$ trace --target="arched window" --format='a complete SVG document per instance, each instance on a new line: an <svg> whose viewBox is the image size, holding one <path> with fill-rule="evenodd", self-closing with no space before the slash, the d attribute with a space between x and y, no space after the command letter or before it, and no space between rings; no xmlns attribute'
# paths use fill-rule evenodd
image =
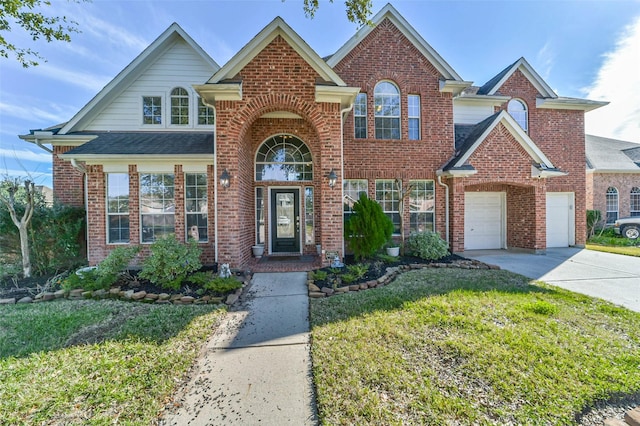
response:
<svg viewBox="0 0 640 426"><path fill-rule="evenodd" d="M606 224L613 224L618 218L618 190L614 187L608 187L606 194Z"/></svg>
<svg viewBox="0 0 640 426"><path fill-rule="evenodd" d="M173 125L189 125L189 93L183 88L179 87L172 90L170 99L171 105L170 109L171 117L170 123Z"/></svg>
<svg viewBox="0 0 640 426"><path fill-rule="evenodd" d="M507 111L514 119L523 129L523 130L528 131L528 117L527 108L526 104L522 101L517 99L513 99L509 101L507 107Z"/></svg>
<svg viewBox="0 0 640 426"><path fill-rule="evenodd" d="M632 187L630 194L630 217L640 217L640 187Z"/></svg>
<svg viewBox="0 0 640 426"><path fill-rule="evenodd" d="M374 91L375 127L375 139L400 139L400 94L399 90L393 83L386 81L382 81L377 84Z"/></svg>
<svg viewBox="0 0 640 426"><path fill-rule="evenodd" d="M271 137L264 142L257 151L255 165L256 173L255 177L256 181L313 181L313 166L311 153L307 145L295 136L285 134Z"/></svg>

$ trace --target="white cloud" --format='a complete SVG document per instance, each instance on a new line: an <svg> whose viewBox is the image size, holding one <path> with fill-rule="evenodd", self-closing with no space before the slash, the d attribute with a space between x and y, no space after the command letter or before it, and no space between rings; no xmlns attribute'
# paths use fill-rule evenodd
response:
<svg viewBox="0 0 640 426"><path fill-rule="evenodd" d="M99 91L110 81L112 77L94 74L86 71L73 71L71 66L68 68L63 68L55 66L50 63L46 63L34 68L36 69L33 71L45 77L54 79L60 81L82 88L86 89L90 92L94 93ZM73 67L73 69L77 69L77 67Z"/></svg>
<svg viewBox="0 0 640 426"><path fill-rule="evenodd" d="M618 40L614 49L605 55L605 59L592 86L586 89L588 99L609 101L609 105L586 114L586 133L636 142L640 142L640 15L630 25L625 28Z"/></svg>
<svg viewBox="0 0 640 426"><path fill-rule="evenodd" d="M99 39L105 40L110 44L121 47L125 46L139 53L148 46L149 42L142 38L126 30L125 28L113 25L108 22L86 13L83 17L82 31L88 33Z"/></svg>
<svg viewBox="0 0 640 426"><path fill-rule="evenodd" d="M51 163L52 159L52 155L44 151L39 152L35 152L25 149L20 150L0 148L0 158L4 158L30 161L34 162L47 163Z"/></svg>
<svg viewBox="0 0 640 426"><path fill-rule="evenodd" d="M49 109L44 109L37 107L26 107L15 104L11 104L0 102L0 112L3 116L23 119L28 116L33 121L42 121L54 123L62 123L70 118L69 112L53 108Z"/></svg>
<svg viewBox="0 0 640 426"><path fill-rule="evenodd" d="M551 41L547 41L542 48L538 51L536 56L537 66L536 68L539 69L543 79L548 79L551 74L552 69L555 61L555 53L553 50Z"/></svg>

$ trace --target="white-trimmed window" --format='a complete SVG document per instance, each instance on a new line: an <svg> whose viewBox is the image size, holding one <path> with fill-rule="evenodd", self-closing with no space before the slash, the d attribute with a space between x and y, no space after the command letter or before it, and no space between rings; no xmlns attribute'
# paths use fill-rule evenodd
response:
<svg viewBox="0 0 640 426"><path fill-rule="evenodd" d="M640 187L632 187L630 194L630 217L640 217Z"/></svg>
<svg viewBox="0 0 640 426"><path fill-rule="evenodd" d="M186 239L192 238L196 239L200 242L204 242L208 241L208 207L207 184L207 173L187 173L185 176L185 189Z"/></svg>
<svg viewBox="0 0 640 426"><path fill-rule="evenodd" d="M343 208L344 222L346 223L353 213L353 206L359 199L361 193L368 194L368 181L364 179L343 179Z"/></svg>
<svg viewBox="0 0 640 426"><path fill-rule="evenodd" d="M411 190L409 198L410 222L410 232L422 232L435 230L434 221L435 193L433 180L410 180Z"/></svg>
<svg viewBox="0 0 640 426"><path fill-rule="evenodd" d="M367 97L366 93L359 93L356 97L354 105L354 137L357 139L363 139L367 138Z"/></svg>
<svg viewBox="0 0 640 426"><path fill-rule="evenodd" d="M408 100L408 140L420 140L420 115L421 110L420 105L420 95L408 95L407 102Z"/></svg>
<svg viewBox="0 0 640 426"><path fill-rule="evenodd" d="M198 125L215 125L215 118L214 109L204 104L201 97L198 97L198 117L197 121Z"/></svg>
<svg viewBox="0 0 640 426"><path fill-rule="evenodd" d="M606 224L613 224L618 218L618 211L619 205L618 190L614 187L608 187L606 194Z"/></svg>
<svg viewBox="0 0 640 426"><path fill-rule="evenodd" d="M391 180L376 180L376 201L380 204L383 211L391 220L394 226L393 234L400 234L400 220L399 203L400 199L399 192L394 180L390 179Z"/></svg>
<svg viewBox="0 0 640 426"><path fill-rule="evenodd" d="M522 101L518 99L511 99L507 106L507 111L522 128L525 132L528 131L528 115L527 108L526 104Z"/></svg>
<svg viewBox="0 0 640 426"><path fill-rule="evenodd" d="M170 101L171 105L170 107L171 119L170 121L171 125L189 125L189 95L186 89L179 87L173 89L171 92Z"/></svg>
<svg viewBox="0 0 640 426"><path fill-rule="evenodd" d="M122 244L130 242L129 207L129 175L125 173L110 173L106 175L107 181L107 242L110 244Z"/></svg>
<svg viewBox="0 0 640 426"><path fill-rule="evenodd" d="M141 238L141 243L151 243L159 239L175 233L175 209L174 186L174 174L140 174L140 185L139 190L140 194Z"/></svg>
<svg viewBox="0 0 640 426"><path fill-rule="evenodd" d="M374 100L375 136L376 139L400 139L400 93L398 88L392 83L388 81L381 81L376 86L374 92Z"/></svg>
<svg viewBox="0 0 640 426"><path fill-rule="evenodd" d="M315 240L314 225L314 202L313 187L305 187L305 244L309 245L314 244Z"/></svg>
<svg viewBox="0 0 640 426"><path fill-rule="evenodd" d="M255 200L256 216L255 215L256 223L256 244L264 244L266 236L265 235L265 223L264 200L264 189L261 187L256 187L255 192L256 202Z"/></svg>
<svg viewBox="0 0 640 426"><path fill-rule="evenodd" d="M148 125L162 125L162 96L143 96L143 124Z"/></svg>

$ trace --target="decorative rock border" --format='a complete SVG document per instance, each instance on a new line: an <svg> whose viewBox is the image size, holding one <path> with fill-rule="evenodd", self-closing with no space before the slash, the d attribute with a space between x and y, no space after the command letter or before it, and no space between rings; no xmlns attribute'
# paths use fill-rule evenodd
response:
<svg viewBox="0 0 640 426"><path fill-rule="evenodd" d="M0 305L5 304L20 304L37 303L62 299L75 300L98 299L112 299L160 304L186 305L195 304L224 304L231 306L237 302L244 289L249 283L251 278L249 277L242 282L242 286L234 292L229 294L224 297L215 297L206 295L198 298L181 294L174 294L162 293L158 294L144 292L146 291L123 290L119 287L114 287L108 290L104 290L86 291L82 289L75 289L70 291L64 290L59 290L55 292L44 292L37 294L34 298L26 296L20 299L12 298L0 299Z"/></svg>
<svg viewBox="0 0 640 426"><path fill-rule="evenodd" d="M428 268L447 268L470 269L500 269L499 266L487 264L476 260L468 260L458 260L451 263L440 263L418 264L402 265L395 267L390 267L386 268L386 273L377 279L358 284L348 285L334 288L325 287L321 288L315 285L313 278L313 271L308 272L308 294L310 298L321 298L358 291L385 286L392 282L398 275L411 270L416 270Z"/></svg>

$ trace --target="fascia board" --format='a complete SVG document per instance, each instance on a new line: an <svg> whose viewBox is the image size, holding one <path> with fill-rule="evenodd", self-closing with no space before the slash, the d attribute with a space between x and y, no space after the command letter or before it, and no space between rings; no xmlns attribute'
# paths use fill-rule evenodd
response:
<svg viewBox="0 0 640 426"><path fill-rule="evenodd" d="M525 58L520 58L502 78L499 82L495 84L489 93L489 95L495 94L502 85L512 76L515 71L519 69L541 94L546 98L557 98L557 96L553 90L540 76L531 66L526 60Z"/></svg>
<svg viewBox="0 0 640 426"><path fill-rule="evenodd" d="M542 109L576 110L581 110L588 112L607 105L609 104L609 102L603 101L596 101L585 99L563 98L538 98L536 101L536 107Z"/></svg>
<svg viewBox="0 0 640 426"><path fill-rule="evenodd" d="M150 161L156 161L160 160L167 161L172 161L176 159L194 161L202 161L208 163L213 163L213 153L210 160L203 160L207 154L139 154L135 155L131 154L80 154L76 155L70 154L59 154L58 157L65 160L76 160L85 162L88 164L101 164L105 161L128 161L130 165L131 162Z"/></svg>
<svg viewBox="0 0 640 426"><path fill-rule="evenodd" d="M243 93L242 92L242 83L219 83L215 84L194 85L192 86L203 99L212 105L216 101L237 101L242 100Z"/></svg>
<svg viewBox="0 0 640 426"><path fill-rule="evenodd" d="M61 134L68 133L75 130L80 123L85 122L99 112L104 104L118 95L164 52L176 42L176 37L180 37L195 50L200 53L204 60L211 65L213 69L217 71L220 67L177 23L173 23L137 57L119 73L70 120L65 125L59 132Z"/></svg>
<svg viewBox="0 0 640 426"><path fill-rule="evenodd" d="M491 95L493 96L485 95L460 95L453 98L454 103L466 103L481 104L485 104L493 106L500 106L512 98L507 96Z"/></svg>
<svg viewBox="0 0 640 426"><path fill-rule="evenodd" d="M353 104L357 95L360 91L360 88L356 87L346 87L334 86L316 85L315 92L315 102L340 103L342 109L346 108Z"/></svg>
<svg viewBox="0 0 640 426"><path fill-rule="evenodd" d="M42 134L37 134L40 132L37 132L32 135L20 135L19 138L28 142L35 143L37 142L41 144L50 144L53 146L79 146L96 138L97 138L97 135L52 135L51 132L42 132ZM44 133L50 133L49 137Z"/></svg>
<svg viewBox="0 0 640 426"><path fill-rule="evenodd" d="M551 162L517 123L506 111L501 111L493 122L483 133L466 153L456 162L454 167L459 167L468 161L475 151L484 141L498 124L502 123L507 129L516 139L529 155L538 163L544 164L551 169L555 168Z"/></svg>
<svg viewBox="0 0 640 426"><path fill-rule="evenodd" d="M452 177L452 178L469 177L474 175L478 173L477 170L450 170L444 171L439 169L436 173L437 176Z"/></svg>
<svg viewBox="0 0 640 426"><path fill-rule="evenodd" d="M209 79L208 83L217 83L223 80L235 77L251 60L279 35L284 38L291 47L326 81L332 82L340 86L346 86L346 84L298 34L281 18L277 17L260 32Z"/></svg>
<svg viewBox="0 0 640 426"><path fill-rule="evenodd" d="M446 80L440 80L439 89L441 92L452 93L456 96L460 94L464 90L472 85L474 82L470 81Z"/></svg>
<svg viewBox="0 0 640 426"><path fill-rule="evenodd" d="M640 166L637 170L631 169L591 169L592 173L613 174L640 174Z"/></svg>
<svg viewBox="0 0 640 426"><path fill-rule="evenodd" d="M390 20L432 64L441 74L447 80L453 80L462 81L462 79L455 71L422 37L400 14L391 4L387 4L371 19L372 25L364 25L333 55L327 60L327 64L333 68L359 43L378 25L386 18Z"/></svg>

